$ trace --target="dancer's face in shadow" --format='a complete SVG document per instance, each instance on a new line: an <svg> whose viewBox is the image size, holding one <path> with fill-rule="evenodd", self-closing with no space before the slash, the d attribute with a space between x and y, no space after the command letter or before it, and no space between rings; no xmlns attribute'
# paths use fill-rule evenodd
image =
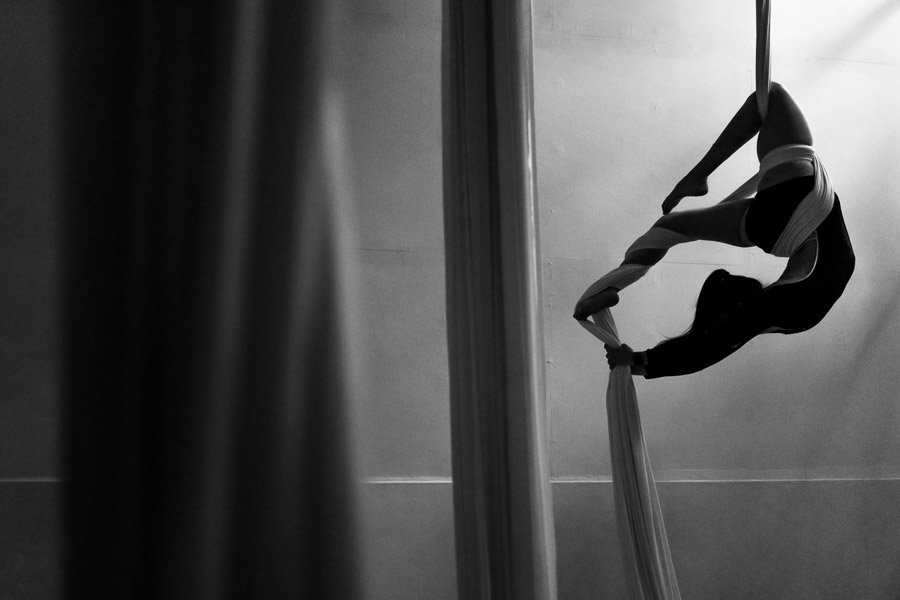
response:
<svg viewBox="0 0 900 600"><path fill-rule="evenodd" d="M762 284L757 280L746 277L733 275L722 269L718 269L709 275L703 285L698 299L694 322L691 327L692 331L714 332L718 330L732 326L735 320L741 318L741 314L748 304L754 300L762 291Z"/></svg>

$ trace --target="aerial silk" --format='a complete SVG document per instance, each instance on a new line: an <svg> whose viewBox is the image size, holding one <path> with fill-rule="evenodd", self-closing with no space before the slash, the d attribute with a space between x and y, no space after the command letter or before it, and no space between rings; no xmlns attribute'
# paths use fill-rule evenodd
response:
<svg viewBox="0 0 900 600"><path fill-rule="evenodd" d="M630 366L617 366L611 371L607 389L607 412L610 444L614 501L620 549L631 599L639 600L681 600L648 453L643 437L637 399ZM617 347L621 344L609 308L592 316L593 321L580 321L584 327L604 343Z"/></svg>
<svg viewBox="0 0 900 600"><path fill-rule="evenodd" d="M681 600L648 453L643 437L635 389L630 366L617 366L611 371L607 389L607 409L615 509L620 547L631 597L637 600ZM776 244L773 254L788 257L815 235L814 230L830 212L835 197L826 173L811 147L797 145L778 148L761 160L760 171L721 202L751 197L755 193L761 174L779 163L804 157L814 164L816 186L798 207ZM582 300L610 287L621 289L641 278L653 266L640 257L640 250L667 250L677 244L693 241L690 237L655 225L627 250L623 263L589 287ZM757 105L762 117L766 116L770 83L770 53L769 46L770 16L768 0L756 0L756 89ZM595 337L614 348L621 345L610 309L604 309L580 323Z"/></svg>

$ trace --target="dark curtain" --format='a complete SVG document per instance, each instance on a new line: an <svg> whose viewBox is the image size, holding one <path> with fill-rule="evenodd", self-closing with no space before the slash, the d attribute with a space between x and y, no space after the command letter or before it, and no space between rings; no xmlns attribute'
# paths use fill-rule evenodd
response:
<svg viewBox="0 0 900 600"><path fill-rule="evenodd" d="M343 269L340 206L340 141L329 45L334 21L323 0L193 2L72 0L62 3L64 230L64 341L65 587L68 598L266 598L351 599L358 596L354 477L347 401L353 390L347 326L347 288Z"/></svg>

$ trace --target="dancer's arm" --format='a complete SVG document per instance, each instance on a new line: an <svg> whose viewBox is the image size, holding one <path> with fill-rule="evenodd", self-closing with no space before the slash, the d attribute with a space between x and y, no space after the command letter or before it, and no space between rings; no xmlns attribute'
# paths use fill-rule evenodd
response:
<svg viewBox="0 0 900 600"><path fill-rule="evenodd" d="M759 327L749 323L730 327L723 327L712 333L692 332L664 341L655 347L643 352L635 352L626 345L616 348L606 346L608 363L611 369L620 365L628 365L632 367L632 374L641 375L648 379L684 375L698 372L719 362L733 353L760 332Z"/></svg>
<svg viewBox="0 0 900 600"><path fill-rule="evenodd" d="M742 347L751 337L725 339L721 337L689 334L665 341L644 353L645 369L644 376L648 379L692 374L700 371L721 361Z"/></svg>
<svg viewBox="0 0 900 600"><path fill-rule="evenodd" d="M696 336L686 335L666 341L656 347L643 352L635 352L625 345L615 349L607 346L607 360L611 369L616 366L625 365L631 366L633 375L640 375L649 379L690 374L698 372L722 360L737 350L742 344L733 347L727 344L705 344Z"/></svg>
<svg viewBox="0 0 900 600"><path fill-rule="evenodd" d="M719 166L758 133L762 124L762 119L759 114L756 102L755 94L751 94L731 120L709 150L696 165L675 187L662 204L663 213L668 214L685 196L704 196L708 191L707 179Z"/></svg>
<svg viewBox="0 0 900 600"><path fill-rule="evenodd" d="M634 352L626 343L616 348L605 344L604 346L607 351L607 361L611 370L617 366L631 366L633 375L637 375L646 376L646 352Z"/></svg>

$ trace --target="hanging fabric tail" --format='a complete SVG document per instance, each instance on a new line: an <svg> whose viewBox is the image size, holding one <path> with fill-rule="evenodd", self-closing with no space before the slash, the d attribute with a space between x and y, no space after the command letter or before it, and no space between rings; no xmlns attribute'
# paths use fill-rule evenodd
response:
<svg viewBox="0 0 900 600"><path fill-rule="evenodd" d="M620 548L631 598L638 600L680 600L680 595L648 453L643 436L635 388L629 367L620 366L611 371L607 391L607 403L614 500L618 528ZM604 343L617 347L621 345L614 321L609 310L605 309L593 316L593 321L580 321L585 328Z"/></svg>
<svg viewBox="0 0 900 600"><path fill-rule="evenodd" d="M770 64L770 0L756 0L756 88L757 104L761 117L765 118L767 113L769 89L771 81Z"/></svg>

